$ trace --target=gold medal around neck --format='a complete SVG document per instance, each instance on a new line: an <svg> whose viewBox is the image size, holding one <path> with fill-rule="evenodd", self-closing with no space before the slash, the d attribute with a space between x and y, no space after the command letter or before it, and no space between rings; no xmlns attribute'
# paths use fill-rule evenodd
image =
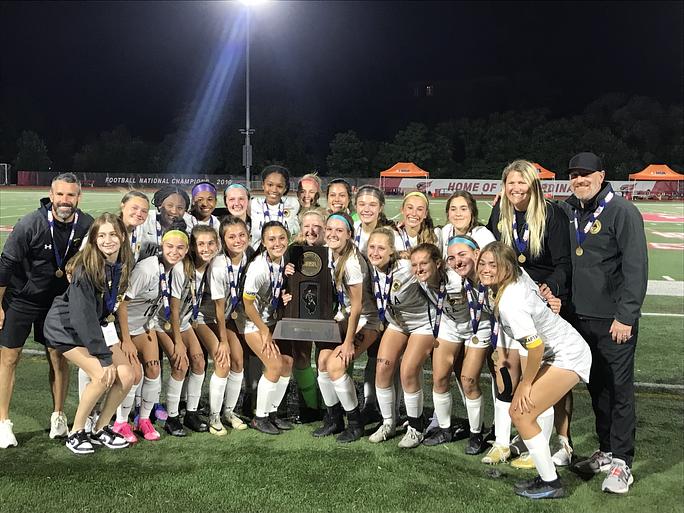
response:
<svg viewBox="0 0 684 513"><path fill-rule="evenodd" d="M590 229L590 233L595 235L599 233L602 227L601 223L597 218L592 225Z"/></svg>
<svg viewBox="0 0 684 513"><path fill-rule="evenodd" d="M106 317L106 321L109 323L113 322L115 321L115 317L113 313L111 313Z"/></svg>
<svg viewBox="0 0 684 513"><path fill-rule="evenodd" d="M479 342L479 338L475 335L474 334L471 338L471 343L474 345L478 345L480 341Z"/></svg>
<svg viewBox="0 0 684 513"><path fill-rule="evenodd" d="M392 290L395 292L399 290L401 286L401 282L397 281L395 281L392 286Z"/></svg>
<svg viewBox="0 0 684 513"><path fill-rule="evenodd" d="M578 256L582 256L584 252L583 248L580 246L578 246L575 251L576 255Z"/></svg>
<svg viewBox="0 0 684 513"><path fill-rule="evenodd" d="M523 254L519 254L517 260L518 258L519 263L521 263L521 264L526 262L526 256Z"/></svg>
<svg viewBox="0 0 684 513"><path fill-rule="evenodd" d="M58 278L62 278L64 276L64 272L60 269L58 268L55 272L55 276Z"/></svg>
<svg viewBox="0 0 684 513"><path fill-rule="evenodd" d="M385 326L384 323L381 323L380 328L379 326L379 331L381 332L385 330Z"/></svg>
<svg viewBox="0 0 684 513"><path fill-rule="evenodd" d="M163 328L166 332L167 332L171 331L172 327L170 322L168 321L164 323Z"/></svg>
<svg viewBox="0 0 684 513"><path fill-rule="evenodd" d="M230 319L236 320L238 317L238 315L236 311L233 311L230 316L232 318Z"/></svg>

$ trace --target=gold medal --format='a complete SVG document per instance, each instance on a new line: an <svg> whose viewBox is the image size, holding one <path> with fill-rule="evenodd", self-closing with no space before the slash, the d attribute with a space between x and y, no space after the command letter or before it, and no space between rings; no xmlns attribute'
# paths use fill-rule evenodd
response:
<svg viewBox="0 0 684 513"><path fill-rule="evenodd" d="M392 286L392 290L395 292L399 290L401 286L401 284L399 281L395 281Z"/></svg>
<svg viewBox="0 0 684 513"><path fill-rule="evenodd" d="M172 327L170 322L168 321L164 323L163 328L164 330L168 332L171 331Z"/></svg>
<svg viewBox="0 0 684 513"><path fill-rule="evenodd" d="M115 317L112 312L106 317L106 321L109 323L114 322L115 318Z"/></svg>
<svg viewBox="0 0 684 513"><path fill-rule="evenodd" d="M576 255L578 256L582 256L584 252L582 247L580 246L578 246L575 251Z"/></svg>
<svg viewBox="0 0 684 513"><path fill-rule="evenodd" d="M235 311L233 311L230 316L232 320L233 319L234 320L238 318L238 313Z"/></svg>
<svg viewBox="0 0 684 513"><path fill-rule="evenodd" d="M64 276L64 272L60 269L58 268L55 272L55 276L58 278L62 278Z"/></svg>
<svg viewBox="0 0 684 513"><path fill-rule="evenodd" d="M491 357L492 362L496 365L498 361L498 351L495 349L492 354Z"/></svg>
<svg viewBox="0 0 684 513"><path fill-rule="evenodd" d="M381 323L380 328L379 326L379 330L380 332L384 331L385 327L384 323Z"/></svg>
<svg viewBox="0 0 684 513"><path fill-rule="evenodd" d="M471 342L474 346L475 345L479 344L479 338L475 335L474 334L471 338Z"/></svg>
<svg viewBox="0 0 684 513"><path fill-rule="evenodd" d="M195 321L192 321L191 325L193 329L196 329L198 326L198 321L194 320Z"/></svg>
<svg viewBox="0 0 684 513"><path fill-rule="evenodd" d="M524 254L519 254L518 256L518 260L521 264L526 262L526 258Z"/></svg>
<svg viewBox="0 0 684 513"><path fill-rule="evenodd" d="M596 234L600 232L602 226L599 220L597 218L592 225L590 229L590 233L592 234Z"/></svg>

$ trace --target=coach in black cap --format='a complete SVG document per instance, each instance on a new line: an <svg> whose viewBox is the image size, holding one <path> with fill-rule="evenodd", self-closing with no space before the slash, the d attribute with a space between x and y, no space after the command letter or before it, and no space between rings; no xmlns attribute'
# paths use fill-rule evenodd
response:
<svg viewBox="0 0 684 513"><path fill-rule="evenodd" d="M565 206L570 218L572 269L572 302L577 318L575 326L591 347L593 359L589 387L596 420L596 429L599 440L599 448L589 459L576 464L575 469L581 473L596 474L602 471L609 472L602 485L604 492L626 494L633 479L630 469L634 455L635 435L634 359L641 308L646 293L648 274L647 246L641 214L633 204L615 193L606 179L602 159L593 153L585 152L574 155L569 164L570 187L573 193Z"/></svg>

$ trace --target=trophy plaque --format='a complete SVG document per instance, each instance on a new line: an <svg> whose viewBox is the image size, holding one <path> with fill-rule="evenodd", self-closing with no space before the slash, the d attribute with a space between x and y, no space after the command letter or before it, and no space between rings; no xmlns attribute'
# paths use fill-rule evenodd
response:
<svg viewBox="0 0 684 513"><path fill-rule="evenodd" d="M328 263L328 249L320 246L306 246L294 245L289 248L289 262L295 266L295 273L287 278L286 290L292 295L292 299L284 309L283 318L278 321L273 335L274 339L301 341L312 341L339 344L341 340L338 326L334 319L334 293Z"/></svg>

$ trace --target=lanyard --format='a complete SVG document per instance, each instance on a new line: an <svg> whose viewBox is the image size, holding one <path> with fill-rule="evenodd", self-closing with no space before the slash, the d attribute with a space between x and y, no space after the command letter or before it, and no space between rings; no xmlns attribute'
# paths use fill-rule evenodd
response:
<svg viewBox="0 0 684 513"><path fill-rule="evenodd" d="M237 292L237 288L246 255L243 254L237 273L233 273L233 267L232 262L229 256L226 256L227 266L227 273L229 281L230 287L229 286L231 312L235 311L237 307L239 300Z"/></svg>
<svg viewBox="0 0 684 513"><path fill-rule="evenodd" d="M481 317L485 296L485 292L486 288L480 284L478 288L477 296L476 297L472 285L468 279L465 279L463 284L466 291L473 335L477 334Z"/></svg>
<svg viewBox="0 0 684 513"><path fill-rule="evenodd" d="M279 304L281 292L283 284L283 275L284 267L283 265L278 265L278 270L276 271L276 275L274 275L273 263L266 252L266 258L268 263L270 275L272 293L271 306L273 310L277 310ZM282 264L282 256L281 258L281 264Z"/></svg>
<svg viewBox="0 0 684 513"><path fill-rule="evenodd" d="M262 206L263 212L263 219L260 228L262 228L266 221L266 218L268 218L268 221L271 221L271 216L268 205L266 200L264 199ZM282 199L281 199L278 206L277 221L281 222L281 224L285 225L284 218L284 203Z"/></svg>
<svg viewBox="0 0 684 513"><path fill-rule="evenodd" d="M609 202L614 198L614 194L611 190L604 198L599 201L598 206L592 213L583 229L579 230L579 217L577 209L574 213L574 223L576 234L576 239L578 248L582 248L581 247L587 237L589 232L597 219L606 207ZM581 253L576 253L580 256L581 256Z"/></svg>
<svg viewBox="0 0 684 513"><path fill-rule="evenodd" d="M344 293L343 288L336 285L335 276L336 263L333 260L333 253L331 249L329 249L329 256L328 267L330 270L333 288L335 289L339 309L343 315L346 313L346 307Z"/></svg>
<svg viewBox="0 0 684 513"><path fill-rule="evenodd" d="M192 305L192 320L196 322L198 317L202 299L205 282L206 274L206 268L200 279L200 283L197 287L196 280L196 276L193 276L190 280L191 293Z"/></svg>
<svg viewBox="0 0 684 513"><path fill-rule="evenodd" d="M106 283L103 294L103 296L106 311L105 316L108 316L116 311L118 293L121 275L121 263L116 263L112 268L111 273L112 271L111 279L105 279Z"/></svg>
<svg viewBox="0 0 684 513"><path fill-rule="evenodd" d="M192 225L191 229L200 224L202 224L200 222L194 215L190 214L191 223ZM214 226L214 216L210 214L208 225L209 226L213 228Z"/></svg>
<svg viewBox="0 0 684 513"><path fill-rule="evenodd" d="M166 323L164 327L167 332L170 328L170 317L171 313L170 308L170 292L172 277L171 268L169 271L168 281L162 260L159 257L159 272L160 270L159 279L164 312L164 316Z"/></svg>
<svg viewBox="0 0 684 513"><path fill-rule="evenodd" d="M162 249L162 236L163 234L161 225L160 221L161 213L158 209L157 211L156 218L155 217L156 227L156 233L157 239L158 253L161 254Z"/></svg>
<svg viewBox="0 0 684 513"><path fill-rule="evenodd" d="M54 220L51 208L47 214L48 225L49 225L52 242L53 251L58 269L55 274L59 279L63 274L63 265L68 253L75 234L75 228L78 221L79 213L75 212L70 234L68 240L65 252L63 258L59 253L54 237Z"/></svg>
<svg viewBox="0 0 684 513"><path fill-rule="evenodd" d="M433 337L437 338L443 312L443 307L444 301L446 294L446 284L444 281L440 281L439 291L436 306L436 312L435 321L432 332L433 332Z"/></svg>
<svg viewBox="0 0 684 513"><path fill-rule="evenodd" d="M378 271L375 270L373 278L373 282L376 301L379 317L382 322L385 322L386 318L386 309L392 282L393 280L393 271L390 271L385 277L385 281L383 289L380 288L380 281Z"/></svg>
<svg viewBox="0 0 684 513"><path fill-rule="evenodd" d="M131 249L134 256L134 261L137 261L139 254L140 249L140 245L137 241L139 233L141 226L136 226L131 235L131 241L130 239Z"/></svg>
<svg viewBox="0 0 684 513"><path fill-rule="evenodd" d="M497 320L493 314L490 318L491 333L490 342L493 349L496 350L497 346L498 337L499 331L499 325L498 318Z"/></svg>
<svg viewBox="0 0 684 513"><path fill-rule="evenodd" d="M523 264L525 260L523 254L527 248L530 232L529 227L526 221L523 227L523 234L522 241L519 237L517 227L517 222L516 217L514 212L512 229L514 241L520 255L518 259Z"/></svg>
<svg viewBox="0 0 684 513"><path fill-rule="evenodd" d="M411 250L411 246L410 239L404 228L403 227L400 231L400 235L402 239L406 251L410 251Z"/></svg>

